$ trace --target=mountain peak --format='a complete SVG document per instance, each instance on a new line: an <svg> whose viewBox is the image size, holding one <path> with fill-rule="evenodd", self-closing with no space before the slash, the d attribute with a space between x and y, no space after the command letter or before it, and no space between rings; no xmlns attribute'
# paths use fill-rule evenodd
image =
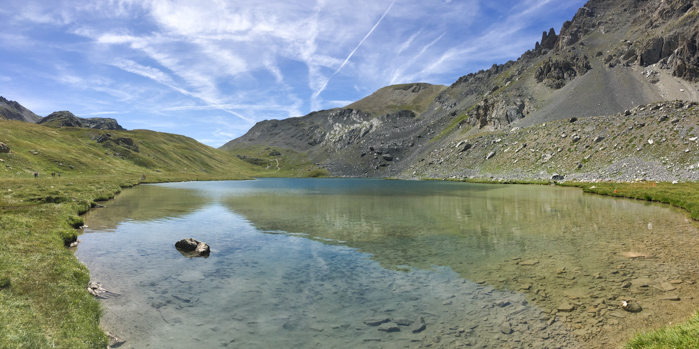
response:
<svg viewBox="0 0 699 349"><path fill-rule="evenodd" d="M1 96L0 97L0 119L13 120L17 120L24 121L32 123L36 123L42 118L31 111L15 101L9 100Z"/></svg>

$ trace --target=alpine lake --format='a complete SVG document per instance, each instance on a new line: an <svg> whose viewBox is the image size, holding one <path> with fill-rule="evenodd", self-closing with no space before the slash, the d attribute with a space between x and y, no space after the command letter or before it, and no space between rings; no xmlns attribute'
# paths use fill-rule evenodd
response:
<svg viewBox="0 0 699 349"><path fill-rule="evenodd" d="M102 327L126 341L120 348L612 348L620 346L636 332L684 320L698 309L699 226L680 210L658 204L584 194L580 189L548 186L476 184L436 181L407 181L348 179L260 179L246 181L192 182L144 185L125 190L103 208L90 210L76 255L89 268L92 279L113 293L103 299ZM189 258L175 249L175 241L191 237L211 245L210 257ZM621 307L624 300L643 308L632 313Z"/></svg>

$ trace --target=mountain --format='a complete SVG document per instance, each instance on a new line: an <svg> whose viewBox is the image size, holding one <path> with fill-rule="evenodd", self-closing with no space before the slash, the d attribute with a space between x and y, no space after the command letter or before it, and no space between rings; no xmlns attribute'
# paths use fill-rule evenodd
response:
<svg viewBox="0 0 699 349"><path fill-rule="evenodd" d="M258 123L243 136L224 145L220 148L248 158L261 147L283 149L275 153L302 153L309 164L321 164L334 175L340 174L348 176L370 176L378 170L386 168L384 159L398 159L412 152L414 145L410 138L425 125L422 119L418 119L416 113L423 113L429 107L426 102L446 88L422 83L400 85L385 87L369 96L344 108L315 112L303 117L280 120L267 120ZM364 110L354 109L350 106L364 108Z"/></svg>
<svg viewBox="0 0 699 349"><path fill-rule="evenodd" d="M9 120L16 120L34 123L38 122L42 118L15 101L8 100L1 96L0 97L0 119Z"/></svg>
<svg viewBox="0 0 699 349"><path fill-rule="evenodd" d="M109 130L124 130L124 128L120 126L116 120L112 118L80 118L68 111L59 111L51 114L36 123L53 127L72 127L85 128Z"/></svg>
<svg viewBox="0 0 699 349"><path fill-rule="evenodd" d="M593 173L609 165L588 158L582 168L558 161L523 160L516 165L497 168L477 165L492 153L508 150L495 141L512 132L533 132L533 128L569 119L592 120L579 123L595 127L607 120L613 125L621 125L635 118L656 116L659 109L648 115L647 110L664 107L663 115L675 115L681 119L693 117L691 103L661 103L676 100L695 102L699 100L699 50L697 44L699 33L699 6L688 0L591 0L569 21L565 22L558 33L552 28L543 32L541 40L516 60L463 76L447 88L431 89L436 95L416 109L392 100L398 86L382 88L371 96L342 109L315 112L303 117L259 122L245 135L226 144L223 148L241 156L265 147L275 148L277 153L303 154L308 162L315 163L337 176L398 177L494 176L503 171L518 171L518 166L527 167L526 176L549 177L554 172L568 174L583 171ZM632 157L645 164L656 161L651 154L617 152L614 157L603 157L613 163L620 163ZM638 137L655 134L682 123L656 123L654 131L647 127ZM661 139L684 145L678 134L665 134ZM479 159L470 155L470 147L486 152ZM487 139L492 134L492 144L474 144L474 139ZM687 157L677 161L694 161L699 160ZM640 132L640 128L633 128L626 133ZM612 147L608 145L602 152L609 152ZM581 135L585 130L571 129Z"/></svg>

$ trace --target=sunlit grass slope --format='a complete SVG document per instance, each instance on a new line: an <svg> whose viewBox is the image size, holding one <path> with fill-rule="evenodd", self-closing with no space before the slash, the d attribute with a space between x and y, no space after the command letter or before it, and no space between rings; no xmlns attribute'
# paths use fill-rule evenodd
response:
<svg viewBox="0 0 699 349"><path fill-rule="evenodd" d="M0 178L24 178L38 171L40 176L45 176L55 171L69 176L137 173L152 174L158 176L178 175L244 177L251 175L253 167L230 154L202 144L190 138L178 135L143 130L125 131L111 131L71 128L54 128L14 121L0 121L0 140L11 148L11 154L0 154L1 163Z"/></svg>
<svg viewBox="0 0 699 349"><path fill-rule="evenodd" d="M0 121L0 141L11 148L10 153L0 153L0 283L0 348L106 348L107 338L99 326L100 304L86 290L90 278L87 270L64 245L77 237L75 228L84 224L80 216L98 201L110 199L124 188L138 184L142 175L146 174L146 182L191 180L244 179L254 175L253 166L226 152L209 147L183 136L146 131L106 131L65 128L60 129L14 121Z"/></svg>

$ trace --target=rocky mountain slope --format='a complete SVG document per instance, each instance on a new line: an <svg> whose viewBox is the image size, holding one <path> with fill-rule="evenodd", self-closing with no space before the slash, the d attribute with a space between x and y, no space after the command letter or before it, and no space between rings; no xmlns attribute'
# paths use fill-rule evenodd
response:
<svg viewBox="0 0 699 349"><path fill-rule="evenodd" d="M5 99L4 97L0 96L0 119L9 120L16 120L29 122L34 123L38 122L42 118L20 104L18 102Z"/></svg>
<svg viewBox="0 0 699 349"><path fill-rule="evenodd" d="M362 100L343 109L317 112L295 119L264 121L255 126L244 136L228 143L223 148L242 155L254 147L273 147L283 157L285 150L302 153L335 176L402 177L495 176L499 175L533 177L550 176L554 170L564 175L586 171L605 178L612 178L597 171L636 159L643 162L654 162L659 153L626 152L611 144L594 147L596 153L607 155L588 158L581 169L574 163L563 166L539 166L542 158L523 157L513 166L481 166L480 162L493 153L491 160L497 156L505 141L488 144L481 140L476 146L475 139L500 138L514 128L529 134L542 125L558 125L557 120L578 119L573 125L586 125L581 129L571 127L566 133L583 133L602 124L629 128L624 135L635 138L634 144L639 148L638 139L662 134L663 143L685 145L682 131L672 131L685 120L693 120L693 102L699 101L699 51L697 47L699 4L685 0L590 0L571 20L564 23L558 34L553 28L543 32L541 41L517 60L464 76L438 94L421 110L403 107L383 94L389 87L377 91L368 102ZM691 149L681 157L671 156L674 168L683 168L698 160ZM662 174L646 171L647 178L688 178L681 170ZM459 144L483 151L482 158L464 156L470 150L457 150ZM651 118L662 119L667 116L680 122L650 123ZM629 126L642 123L654 126L646 128ZM664 104L656 103L675 100L683 102ZM406 92L412 89L411 85L402 85ZM595 162L598 157L612 163ZM546 134L561 134L551 129ZM683 133L692 138L687 127ZM511 162L523 154L520 150Z"/></svg>
<svg viewBox="0 0 699 349"><path fill-rule="evenodd" d="M59 111L51 114L37 122L38 124L42 124L46 126L57 127L70 127L85 128L109 130L124 130L124 128L120 126L116 120L112 118L80 118L68 111Z"/></svg>

